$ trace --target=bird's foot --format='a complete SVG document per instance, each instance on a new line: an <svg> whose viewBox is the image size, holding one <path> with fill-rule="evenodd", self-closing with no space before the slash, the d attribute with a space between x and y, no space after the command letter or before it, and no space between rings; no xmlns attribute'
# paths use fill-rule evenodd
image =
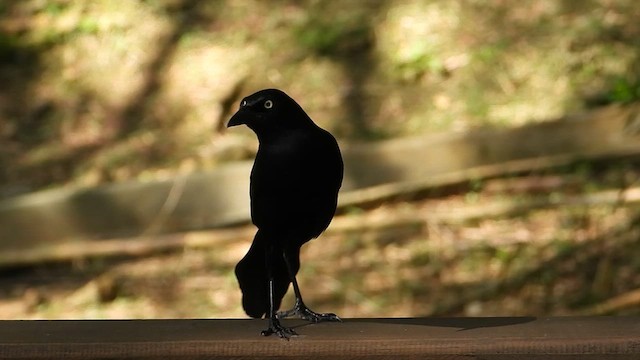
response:
<svg viewBox="0 0 640 360"><path fill-rule="evenodd" d="M269 328L261 332L261 336L269 336L273 334L277 335L281 338L288 340L292 336L296 336L298 335L293 328L285 327L281 325L279 321L275 320L277 321L270 322Z"/></svg>
<svg viewBox="0 0 640 360"><path fill-rule="evenodd" d="M343 321L335 314L331 313L316 313L310 309L300 301L296 301L296 303L293 308L289 310L283 311L277 313L277 318L286 318L296 316L302 319L315 323L327 321L339 322Z"/></svg>

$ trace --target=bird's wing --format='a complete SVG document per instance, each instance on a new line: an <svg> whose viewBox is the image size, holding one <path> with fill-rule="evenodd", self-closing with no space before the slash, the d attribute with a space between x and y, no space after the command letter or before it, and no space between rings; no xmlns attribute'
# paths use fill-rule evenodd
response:
<svg viewBox="0 0 640 360"><path fill-rule="evenodd" d="M276 227L286 227L293 230L297 226L305 228L311 237L316 237L325 229L333 216L342 177L342 162L339 150L333 138L321 137L297 143L286 151L259 152L252 172L251 183L252 220L259 228Z"/></svg>

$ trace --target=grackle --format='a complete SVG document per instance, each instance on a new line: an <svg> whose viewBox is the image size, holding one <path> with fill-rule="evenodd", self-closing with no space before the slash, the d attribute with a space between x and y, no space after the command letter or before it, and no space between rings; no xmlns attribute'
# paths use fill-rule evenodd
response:
<svg viewBox="0 0 640 360"><path fill-rule="evenodd" d="M259 146L250 176L251 219L254 225L258 228L251 246L247 253L234 269L243 295L241 304L248 315L255 318L268 317L268 328L261 333L265 336L274 334L287 339L297 332L280 324L280 319L295 316L315 323L323 321L341 321L337 315L330 313L315 313L304 304L296 278L300 265L300 249L303 244L320 235L328 226L336 211L338 193L343 177L343 162L337 142L331 134L315 124L296 101L280 90L266 88L242 99L238 110L230 119L227 127L245 124L257 135ZM295 295L295 303L293 309L278 312L282 300L289 286L292 282Z"/></svg>

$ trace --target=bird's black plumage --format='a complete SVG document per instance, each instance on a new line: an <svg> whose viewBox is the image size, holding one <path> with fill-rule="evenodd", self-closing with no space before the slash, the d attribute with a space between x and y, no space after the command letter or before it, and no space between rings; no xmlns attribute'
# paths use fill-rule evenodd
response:
<svg viewBox="0 0 640 360"><path fill-rule="evenodd" d="M255 93L243 99L238 110L229 121L228 127L245 124L255 132L260 143L251 174L250 191L252 220L258 229L251 247L246 255L238 264L235 271L243 294L243 307L250 317L260 318L266 315L269 320L269 328L263 334L278 333L282 338L292 334L293 330L282 327L278 318L294 315L316 322L327 320L340 320L333 314L317 314L307 308L303 303L295 277L300 266L299 254L301 245L317 237L327 228L335 213L338 195L343 176L343 166L341 154L335 138L328 132L317 126L299 105L285 93L276 89L267 89ZM282 299L293 281L296 301L294 309L276 314Z"/></svg>

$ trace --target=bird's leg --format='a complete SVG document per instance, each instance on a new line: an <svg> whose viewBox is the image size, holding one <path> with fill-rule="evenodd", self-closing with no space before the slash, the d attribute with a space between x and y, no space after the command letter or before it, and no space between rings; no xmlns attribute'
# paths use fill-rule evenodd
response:
<svg viewBox="0 0 640 360"><path fill-rule="evenodd" d="M316 323L324 321L336 321L340 322L341 320L336 314L330 313L317 313L308 308L304 303L301 294L296 278L296 275L291 263L285 251L283 254L284 258L291 281L293 285L296 300L293 308L289 310L283 311L277 313L277 318L285 318L294 316L298 316L302 319Z"/></svg>
<svg viewBox="0 0 640 360"><path fill-rule="evenodd" d="M280 338L289 339L289 337L297 334L292 328L288 328L281 325L276 313L274 297L274 284L271 255L273 254L273 248L266 251L266 258L269 292L269 301L268 326L269 327L260 333L264 336L269 336L276 333Z"/></svg>
<svg viewBox="0 0 640 360"><path fill-rule="evenodd" d="M281 338L287 339L291 336L298 335L292 328L285 327L281 325L274 308L273 293L273 281L271 278L269 281L270 309L270 312L268 316L268 323L269 327L260 333L264 336L268 336L273 334L277 334Z"/></svg>

